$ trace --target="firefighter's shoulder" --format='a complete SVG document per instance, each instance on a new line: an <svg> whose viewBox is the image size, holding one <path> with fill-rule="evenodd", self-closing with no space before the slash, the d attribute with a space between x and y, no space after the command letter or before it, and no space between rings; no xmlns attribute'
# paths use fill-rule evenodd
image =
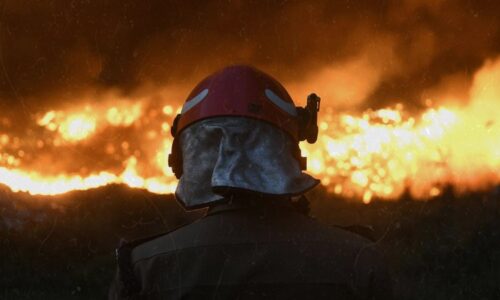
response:
<svg viewBox="0 0 500 300"><path fill-rule="evenodd" d="M173 234L182 228L190 224L191 223L185 223L181 225L174 228L170 230L155 234L129 241L121 240L118 246L115 251L116 259L119 261L125 259L132 263L135 262L134 255L134 250L140 247L151 243L163 237Z"/></svg>
<svg viewBox="0 0 500 300"><path fill-rule="evenodd" d="M354 224L352 225L345 226L335 225L335 227L336 227L355 234L364 238L372 242L376 241L375 236L375 232L373 228L373 227L366 225L358 224Z"/></svg>
<svg viewBox="0 0 500 300"><path fill-rule="evenodd" d="M372 227L368 225L358 224L345 225L331 224L325 224L319 221L314 217L309 217L307 223L314 225L307 230L312 234L317 233L322 233L327 235L325 236L329 236L335 240L339 239L344 240L349 240L357 244L362 247L366 244L374 243L375 239L375 232Z"/></svg>

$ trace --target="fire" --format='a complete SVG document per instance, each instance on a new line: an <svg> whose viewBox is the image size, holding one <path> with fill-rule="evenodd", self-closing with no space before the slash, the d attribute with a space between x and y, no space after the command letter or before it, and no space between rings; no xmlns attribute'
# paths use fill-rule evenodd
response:
<svg viewBox="0 0 500 300"><path fill-rule="evenodd" d="M106 111L106 119L110 125L115 126L129 126L135 122L141 115L142 111L141 104L137 103L129 107L125 106L117 107L119 106L113 106Z"/></svg>
<svg viewBox="0 0 500 300"><path fill-rule="evenodd" d="M175 184L170 184L166 183L160 178L149 178L145 179L138 175L136 168L137 161L135 157L132 157L127 160L125 170L118 176L109 172L101 172L84 177L76 175L45 176L35 172L25 172L18 170L10 170L0 166L0 182L6 185L14 192L27 192L34 195L56 195L75 190L85 190L102 186L114 183L122 183L134 188L144 188L152 192L162 194L172 193L175 189Z"/></svg>
<svg viewBox="0 0 500 300"><path fill-rule="evenodd" d="M65 140L72 141L78 141L82 140L86 138L95 131L96 127L96 120L90 116L82 114L77 114L69 117L60 125L59 130L60 134Z"/></svg>
<svg viewBox="0 0 500 300"><path fill-rule="evenodd" d="M142 116L142 107L141 103L136 103L132 105L116 104L106 107L94 107L90 105L85 105L82 109L77 112L56 111L52 110L45 113L36 121L38 125L44 127L50 131L57 131L62 139L67 142L76 142L84 140L88 138L94 134L98 128L103 128L107 125L115 127L126 127L130 126Z"/></svg>
<svg viewBox="0 0 500 300"><path fill-rule="evenodd" d="M318 141L315 145L301 144L302 151L308 158L308 172L317 177L330 192L369 203L374 199L395 200L407 191L415 198L426 199L440 195L444 186L452 185L457 192L482 189L500 183L500 125L496 120L500 107L500 60L487 62L475 75L470 91L470 98L466 104L458 105L451 103L431 107L420 113L409 113L401 103L387 108L356 113L337 111L327 105L321 110ZM177 182L166 161L171 148L170 125L180 107L155 101L127 101L105 101L98 105L87 104L67 110L51 110L38 115L26 134L0 131L0 183L16 192L20 191L32 194L54 195L76 190L84 190L115 183L148 190L154 193L164 194L174 192Z"/></svg>
<svg viewBox="0 0 500 300"><path fill-rule="evenodd" d="M58 131L59 135L66 141L73 142L77 142L88 138L96 129L96 118L92 116L89 108L87 107L84 112L71 114L67 115L63 112L50 111L44 114L38 121L38 125L42 126L51 131Z"/></svg>
<svg viewBox="0 0 500 300"><path fill-rule="evenodd" d="M28 192L34 195L55 195L64 193L75 190L85 190L102 186L116 182L116 176L110 173L102 172L85 177L77 175L62 175L54 177L49 176L45 176L35 172L26 172L19 170L10 170L0 166L0 182L3 184L8 186L13 192Z"/></svg>
<svg viewBox="0 0 500 300"><path fill-rule="evenodd" d="M445 183L443 177L432 181L432 174L426 174L429 186L416 190L411 189L419 180L420 173L425 166L438 165L443 160L442 153L447 150L447 145L442 143L444 135L451 130L458 121L455 113L445 108L431 109L424 113L420 118L404 117L403 107L399 104L396 108L365 112L360 117L344 114L336 116L330 111L323 118L327 120L320 124L320 135L319 146L306 144L302 145L306 153L311 157L311 172L315 175L321 177L322 183L335 193L348 197L358 197L368 204L374 196L384 199L396 199L404 192L406 188L410 188L413 195L418 198L424 198L436 195L435 188Z"/></svg>

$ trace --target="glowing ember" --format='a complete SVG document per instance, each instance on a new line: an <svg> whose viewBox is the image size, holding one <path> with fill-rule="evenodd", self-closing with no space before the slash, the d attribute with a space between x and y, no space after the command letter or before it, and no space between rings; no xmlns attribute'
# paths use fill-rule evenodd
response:
<svg viewBox="0 0 500 300"><path fill-rule="evenodd" d="M129 126L133 123L140 117L142 112L141 110L141 106L138 102L138 104L132 105L131 107L123 106L120 108L114 106L108 109L106 113L106 118L110 125L117 126Z"/></svg>
<svg viewBox="0 0 500 300"><path fill-rule="evenodd" d="M464 106L449 105L430 108L417 115L407 113L402 105L356 114L336 111L325 105L320 116L320 133L318 142L314 145L300 144L304 155L308 156L308 171L320 179L330 192L369 203L374 199L397 199L407 190L414 198L425 199L440 195L444 186L452 184L457 192L482 189L500 183L500 126L496 120L500 107L500 60L487 63L476 75L471 89L469 102ZM0 182L14 191L21 191L33 194L53 195L75 190L83 190L115 183L146 189L154 193L171 193L175 190L176 180L167 164L167 158L171 148L170 125L180 107L162 103L120 101L106 101L98 106L87 105L70 111L52 110L37 117L38 132L29 127L27 134L0 132Z"/></svg>
<svg viewBox="0 0 500 300"><path fill-rule="evenodd" d="M78 141L82 140L86 138L95 131L96 125L96 120L90 116L82 114L70 115L60 126L59 129L60 134L65 140L72 141Z"/></svg>
<svg viewBox="0 0 500 300"><path fill-rule="evenodd" d="M328 114L323 118L328 119L329 126L320 126L320 145L302 145L312 158L311 163L311 173L322 178L322 183L327 186L332 192L349 197L357 197L362 199L364 203L369 203L374 196L385 199L396 199L409 187L413 195L419 198L424 198L435 195L435 185L439 186L445 183L442 178L433 178L431 174L420 174L425 168L437 165L446 159L441 155L448 145L442 144L444 134L452 129L457 121L454 113L443 108L436 110L432 109L423 114L420 119L404 118L401 106L396 109L386 109L367 112L358 118L348 115L335 116ZM414 185L424 180L430 185L418 190L413 190ZM420 180L419 176L427 176Z"/></svg>

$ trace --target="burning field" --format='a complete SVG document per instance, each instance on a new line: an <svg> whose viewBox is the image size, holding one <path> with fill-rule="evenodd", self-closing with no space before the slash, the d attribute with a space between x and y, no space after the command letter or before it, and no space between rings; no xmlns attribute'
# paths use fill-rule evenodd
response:
<svg viewBox="0 0 500 300"><path fill-rule="evenodd" d="M0 245L0 255L10 258L1 262L0 296L7 299L60 298L99 298L105 291L114 267L112 252L121 237L134 238L170 229L198 216L201 212L189 214L178 208L171 195L178 183L166 162L172 142L170 125L193 86L211 72L231 64L251 64L274 76L286 87L297 105L303 105L310 91L322 97L317 144L300 144L310 174L321 180L322 186L309 194L312 215L330 225L369 224L392 267L397 295L404 299L468 299L473 298L498 299L499 256L500 116L500 25L498 1L437 0L371 1L215 1L62 1L26 1L0 0Z"/></svg>
<svg viewBox="0 0 500 300"><path fill-rule="evenodd" d="M302 144L303 154L309 157L308 171L319 178L327 190L346 198L358 199L368 204L373 199L396 200L408 189L415 199L427 199L438 196L444 187L450 185L455 187L457 193L486 190L500 183L500 125L496 117L500 110L500 59L486 61L474 74L468 91L459 102L444 95L437 100L425 99L426 107L414 112L408 111L402 102L382 109L370 109L356 113L337 108L325 99L319 123L320 135L318 143L313 145ZM172 142L170 127L173 117L180 111L179 104L169 104L169 94L178 94L167 89L161 94L147 97L124 99L113 93L93 97L87 96L73 104L35 113L21 126L13 119L3 115L0 137L0 182L15 192L22 191L34 195L56 195L75 190L84 190L111 184L122 184L160 194L173 193L177 182L166 162ZM327 78L312 78L310 83L328 81L329 69L319 76ZM328 95L329 90L336 88L332 86L318 86ZM307 92L297 89L297 96Z"/></svg>

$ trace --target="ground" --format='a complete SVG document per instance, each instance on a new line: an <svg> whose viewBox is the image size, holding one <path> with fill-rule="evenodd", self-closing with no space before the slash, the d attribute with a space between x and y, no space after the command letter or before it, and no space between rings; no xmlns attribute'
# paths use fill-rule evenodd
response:
<svg viewBox="0 0 500 300"><path fill-rule="evenodd" d="M169 230L197 218L203 214L202 210L187 213L177 204L172 196L160 196L122 186L109 186L104 188L67 194L55 197L34 197L20 193L14 193L0 186L0 299L104 299L115 269L114 249L121 239L132 239ZM414 201L408 196L393 202L375 201L369 205L337 198L319 188L309 194L312 216L329 225L363 225L373 228L373 236L382 250L392 273L397 299L500 299L500 206L500 189L456 197L449 189L441 197L428 201Z"/></svg>

